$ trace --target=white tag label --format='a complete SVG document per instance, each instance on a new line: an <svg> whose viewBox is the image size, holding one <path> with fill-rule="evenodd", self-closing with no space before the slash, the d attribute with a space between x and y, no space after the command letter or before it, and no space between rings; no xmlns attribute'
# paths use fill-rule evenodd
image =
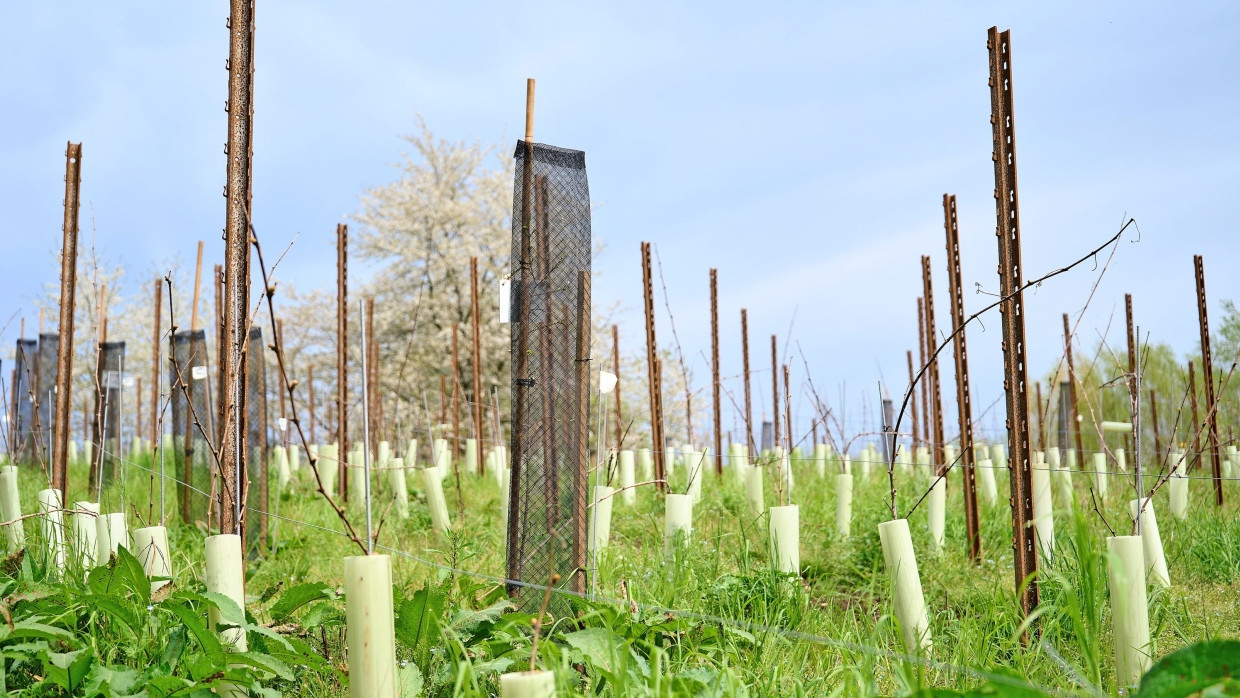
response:
<svg viewBox="0 0 1240 698"><path fill-rule="evenodd" d="M288 420L285 418L278 418L278 427L281 432L287 431L288 427Z"/></svg>
<svg viewBox="0 0 1240 698"><path fill-rule="evenodd" d="M130 376L125 376L122 380L122 385L127 388L133 387L135 384L135 379Z"/></svg>
<svg viewBox="0 0 1240 698"><path fill-rule="evenodd" d="M193 366L191 370L191 376L193 380L204 380L207 376L207 370L205 366Z"/></svg>
<svg viewBox="0 0 1240 698"><path fill-rule="evenodd" d="M499 315L501 324L510 323L511 278L510 275L506 274L501 278L499 301Z"/></svg>

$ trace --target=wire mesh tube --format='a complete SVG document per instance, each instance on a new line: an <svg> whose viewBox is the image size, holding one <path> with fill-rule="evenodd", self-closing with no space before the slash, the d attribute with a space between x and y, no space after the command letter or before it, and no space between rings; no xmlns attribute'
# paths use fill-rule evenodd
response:
<svg viewBox="0 0 1240 698"><path fill-rule="evenodd" d="M512 262L516 272L511 288L513 425L511 489L508 534L508 576L514 580L543 583L554 573L579 590L583 589L587 531L586 450L588 376L589 278L591 267L591 227L589 193L583 152L521 141L516 148L512 242ZM540 595L509 587L528 609L536 606ZM583 325L586 341L581 343Z"/></svg>

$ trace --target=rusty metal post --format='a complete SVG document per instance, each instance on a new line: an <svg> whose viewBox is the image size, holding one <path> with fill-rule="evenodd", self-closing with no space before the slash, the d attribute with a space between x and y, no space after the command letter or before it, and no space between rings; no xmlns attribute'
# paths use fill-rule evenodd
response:
<svg viewBox="0 0 1240 698"><path fill-rule="evenodd" d="M924 296L925 339L929 365L928 370L931 426L932 458L935 465L935 475L941 475L946 472L947 466L944 455L944 435L941 398L941 385L936 355L937 339L930 257L922 255L922 269Z"/></svg>
<svg viewBox="0 0 1240 698"><path fill-rule="evenodd" d="M1223 506L1223 495L1219 436L1217 420L1218 405L1216 399L1211 344L1209 330L1203 259L1202 255L1194 255L1194 261L1202 353L1203 371L1208 429L1208 447L1210 451L1216 506Z"/></svg>
<svg viewBox="0 0 1240 698"><path fill-rule="evenodd" d="M921 440L919 430L919 416L918 401L915 396L911 401L912 446L915 450L920 444ZM915 379L915 374L912 351L906 350L910 385L911 387Z"/></svg>
<svg viewBox="0 0 1240 698"><path fill-rule="evenodd" d="M981 558L981 542L976 490L976 476L972 432L971 396L963 303L962 274L956 196L945 194L943 198L946 237L948 277L954 346L960 437L960 444L966 529L969 546L969 560L977 564Z"/></svg>
<svg viewBox="0 0 1240 698"><path fill-rule="evenodd" d="M1187 465L1189 470L1194 470L1200 467L1201 440L1200 436L1202 425L1199 416L1197 391L1195 373L1195 363L1190 359L1188 363L1188 371L1189 391L1192 421L1192 452L1189 457Z"/></svg>
<svg viewBox="0 0 1240 698"><path fill-rule="evenodd" d="M224 382L221 404L225 416L220 468L223 478L221 532L242 535L244 548L246 441L247 397L245 387L248 363L250 267L250 235L249 228L252 194L252 133L253 107L254 5L252 0L230 0L227 120L228 124L225 245L224 260L224 342L222 346L220 367Z"/></svg>
<svg viewBox="0 0 1240 698"><path fill-rule="evenodd" d="M68 448L73 350L77 250L78 244L78 217L80 202L80 171L82 152L81 144L67 143L62 253L61 258L61 280L56 391L54 405L52 457L53 469L53 488L60 490L62 501L67 503L68 477ZM16 405L17 395L10 397Z"/></svg>
<svg viewBox="0 0 1240 698"><path fill-rule="evenodd" d="M470 263L471 285L472 375L472 386L474 437L476 445L475 451L477 457L475 466L478 477L485 476L485 466L483 432L483 403L485 395L482 385L479 283L478 261L477 257L471 257Z"/></svg>
<svg viewBox="0 0 1240 698"><path fill-rule="evenodd" d="M573 438L575 445L573 456L575 461L573 472L574 487L573 492L574 529L573 564L578 573L573 576L573 590L580 594L586 592L587 543L589 511L588 506L588 477L590 466L588 449L591 354L591 281L589 271L578 271L576 304L577 320L575 348L576 402L572 417L574 424Z"/></svg>
<svg viewBox="0 0 1240 698"><path fill-rule="evenodd" d="M613 366L614 372L617 378L617 382L613 392L615 397L615 426L614 424L616 449L622 448L622 444L624 429L622 425L620 367L620 359L618 325L612 324L613 352Z"/></svg>
<svg viewBox="0 0 1240 698"><path fill-rule="evenodd" d="M347 425L348 407L348 377L347 373L348 341L347 325L348 321L347 290L348 228L346 224L337 224L337 381L336 416L338 455L338 494L344 501L348 502L348 475L347 466L349 442Z"/></svg>
<svg viewBox="0 0 1240 698"><path fill-rule="evenodd" d="M665 447L662 422L661 387L661 371L656 370L658 366L657 344L655 326L650 243L642 241L641 250L647 347L650 396L652 452L654 464L655 478L658 482L657 487L660 492L667 492L664 452Z"/></svg>
<svg viewBox="0 0 1240 698"><path fill-rule="evenodd" d="M1031 525L1034 519L1029 433L1026 370L1027 365L1017 175L1013 113L1010 32L991 27L988 36L992 129L999 267L1002 322L1010 480L1013 525L1014 575L1022 609L1027 616L1035 611L1039 602L1037 550Z"/></svg>
<svg viewBox="0 0 1240 698"><path fill-rule="evenodd" d="M746 443L751 460L755 454L755 446L752 423L751 393L750 370L748 340L747 309L741 308L741 323L744 395L745 411Z"/></svg>
<svg viewBox="0 0 1240 698"><path fill-rule="evenodd" d="M930 451L930 458L932 465L935 460L933 449L934 445L931 424L932 424L929 385L930 379L927 374L919 383L922 408L921 412L922 424L922 435L923 441ZM927 338L925 327L925 297L917 297L918 317L919 357L921 366L926 366L928 353Z"/></svg>
<svg viewBox="0 0 1240 698"><path fill-rule="evenodd" d="M772 375L773 413L772 452L778 447L781 432L780 425L779 389L779 367L777 349L777 342L776 335L772 334L771 339Z"/></svg>
<svg viewBox="0 0 1240 698"><path fill-rule="evenodd" d="M717 475L722 475L722 428L721 421L719 339L717 269L711 268L709 273L710 285L711 343L713 420L714 424L714 449L715 471Z"/></svg>
<svg viewBox="0 0 1240 698"><path fill-rule="evenodd" d="M1077 378L1075 374L1072 348L1071 343L1071 333L1068 314L1064 312L1063 317L1065 359L1069 376L1069 399L1071 410L1069 425L1075 436L1075 446L1078 468L1082 470L1086 469L1080 424L1080 418L1077 388Z"/></svg>

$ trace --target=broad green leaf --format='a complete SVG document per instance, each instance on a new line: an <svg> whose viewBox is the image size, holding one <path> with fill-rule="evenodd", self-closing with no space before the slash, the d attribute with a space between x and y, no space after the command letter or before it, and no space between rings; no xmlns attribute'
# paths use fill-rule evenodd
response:
<svg viewBox="0 0 1240 698"><path fill-rule="evenodd" d="M294 681L294 676L290 666L270 655L255 652L231 653L228 658L230 664L246 664L275 675L287 681Z"/></svg>
<svg viewBox="0 0 1240 698"><path fill-rule="evenodd" d="M12 638L21 637L32 637L50 640L61 639L68 641L74 638L73 634L64 629L42 623L32 619L26 619L15 623L8 637Z"/></svg>
<svg viewBox="0 0 1240 698"><path fill-rule="evenodd" d="M161 657L161 663L168 666L170 671L175 671L177 665L188 644L188 632L184 624L173 628L169 631L165 645Z"/></svg>
<svg viewBox="0 0 1240 698"><path fill-rule="evenodd" d="M615 651L626 644L624 640L609 629L597 627L569 633L563 636L564 642L581 652L584 658L600 670L614 678L618 669L618 660Z"/></svg>
<svg viewBox="0 0 1240 698"><path fill-rule="evenodd" d="M395 621L395 635L400 642L417 652L436 644L440 636L445 600L444 594L437 589L424 588L414 593L412 597L401 602Z"/></svg>
<svg viewBox="0 0 1240 698"><path fill-rule="evenodd" d="M123 546L119 546L113 563L117 570L117 574L122 584L132 592L143 605L149 605L151 593L150 581L146 575L141 562Z"/></svg>
<svg viewBox="0 0 1240 698"><path fill-rule="evenodd" d="M1214 640L1188 646L1166 656L1149 670L1142 679L1137 698L1182 698L1220 684L1235 683L1240 675L1240 640Z"/></svg>
<svg viewBox="0 0 1240 698"><path fill-rule="evenodd" d="M171 612L179 618L184 626L195 639L199 645L207 655L213 658L222 656L223 650L218 637L208 627L200 612L194 610L178 600L174 601L162 602L161 607Z"/></svg>
<svg viewBox="0 0 1240 698"><path fill-rule="evenodd" d="M285 590L271 607L270 612L273 622L282 623L294 612L306 604L323 599L328 598L327 591L327 585L321 582L302 584Z"/></svg>
<svg viewBox="0 0 1240 698"><path fill-rule="evenodd" d="M110 595L88 594L81 597L84 604L91 606L107 617L120 621L136 636L140 636L144 626L144 620L137 615L131 605L119 597Z"/></svg>
<svg viewBox="0 0 1240 698"><path fill-rule="evenodd" d="M94 661L93 650L89 648L65 653L48 652L43 655L43 663L45 670L54 681L66 689L72 694L83 685Z"/></svg>
<svg viewBox="0 0 1240 698"><path fill-rule="evenodd" d="M400 695L411 697L418 696L422 694L424 682L424 678L421 671L415 663L410 662L401 667L400 666L398 679L400 684Z"/></svg>

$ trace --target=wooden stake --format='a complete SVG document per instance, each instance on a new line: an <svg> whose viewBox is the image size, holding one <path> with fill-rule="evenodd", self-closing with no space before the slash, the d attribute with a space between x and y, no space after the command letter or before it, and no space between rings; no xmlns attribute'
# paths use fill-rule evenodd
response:
<svg viewBox="0 0 1240 698"><path fill-rule="evenodd" d="M1071 333L1068 313L1063 313L1064 342L1066 363L1069 375L1069 398L1071 410L1069 425L1075 435L1075 447L1077 454L1078 469L1086 470L1080 425L1080 417L1077 392L1077 380L1075 375L1071 342Z"/></svg>
<svg viewBox="0 0 1240 698"><path fill-rule="evenodd" d="M150 413L150 428L149 435L153 447L163 447L158 441L160 435L159 422L159 373L162 348L161 338L162 332L162 318L161 313L163 280L156 277L154 281L154 297L152 345L152 360L149 409Z"/></svg>
<svg viewBox="0 0 1240 698"><path fill-rule="evenodd" d="M451 394L453 443L452 460L454 464L458 462L460 453L460 412L459 408L460 382L459 351L458 352L459 323L453 322L452 327L451 354L452 364L452 389Z"/></svg>
<svg viewBox="0 0 1240 698"><path fill-rule="evenodd" d="M521 496L524 418L526 383L529 379L528 363L531 296L530 288L531 244L531 195L533 172L533 119L535 83L532 78L527 80L525 139L525 156L522 168L520 239L517 280L518 298L517 317L512 329L517 333L516 341L517 347L512 394L512 446L510 460L509 515L507 524L506 573L508 580L522 581L521 537L522 523ZM510 596L516 596L522 587L516 584L508 584L506 590Z"/></svg>
<svg viewBox="0 0 1240 698"><path fill-rule="evenodd" d="M741 308L741 328L742 348L745 421L748 453L751 460L756 454L752 422L751 393L750 369L748 339L747 309Z"/></svg>
<svg viewBox="0 0 1240 698"><path fill-rule="evenodd" d="M772 373L773 413L772 452L778 445L781 433L780 424L779 389L779 381L777 345L776 335L772 334L771 339Z"/></svg>
<svg viewBox="0 0 1240 698"><path fill-rule="evenodd" d="M722 435L720 394L721 390L720 375L719 341L717 269L711 268L709 273L710 283L711 340L712 344L711 356L712 368L712 401L713 410L715 471L717 475L722 475Z"/></svg>
<svg viewBox="0 0 1240 698"><path fill-rule="evenodd" d="M473 428L475 443L476 462L475 466L478 477L485 476L485 468L483 432L483 402L486 396L482 386L482 368L480 322L479 278L478 257L471 257L470 264L471 286L472 374Z"/></svg>
<svg viewBox="0 0 1240 698"><path fill-rule="evenodd" d="M309 422L309 433L310 443L317 444L316 433L316 416L314 390L313 364L307 364L307 379Z"/></svg>
<svg viewBox="0 0 1240 698"><path fill-rule="evenodd" d="M1203 427L1199 417L1197 392L1194 361L1190 358L1188 365L1189 392L1192 421L1192 450L1188 462L1189 469L1194 470L1200 467L1201 445L1200 433Z"/></svg>
<svg viewBox="0 0 1240 698"><path fill-rule="evenodd" d="M61 276L60 311L58 327L58 367L53 424L53 488L60 490L62 502L68 503L68 448L73 350L78 234L78 215L80 203L80 169L82 153L81 144L67 143L62 253L61 258ZM15 406L18 398L14 394L12 401Z"/></svg>

